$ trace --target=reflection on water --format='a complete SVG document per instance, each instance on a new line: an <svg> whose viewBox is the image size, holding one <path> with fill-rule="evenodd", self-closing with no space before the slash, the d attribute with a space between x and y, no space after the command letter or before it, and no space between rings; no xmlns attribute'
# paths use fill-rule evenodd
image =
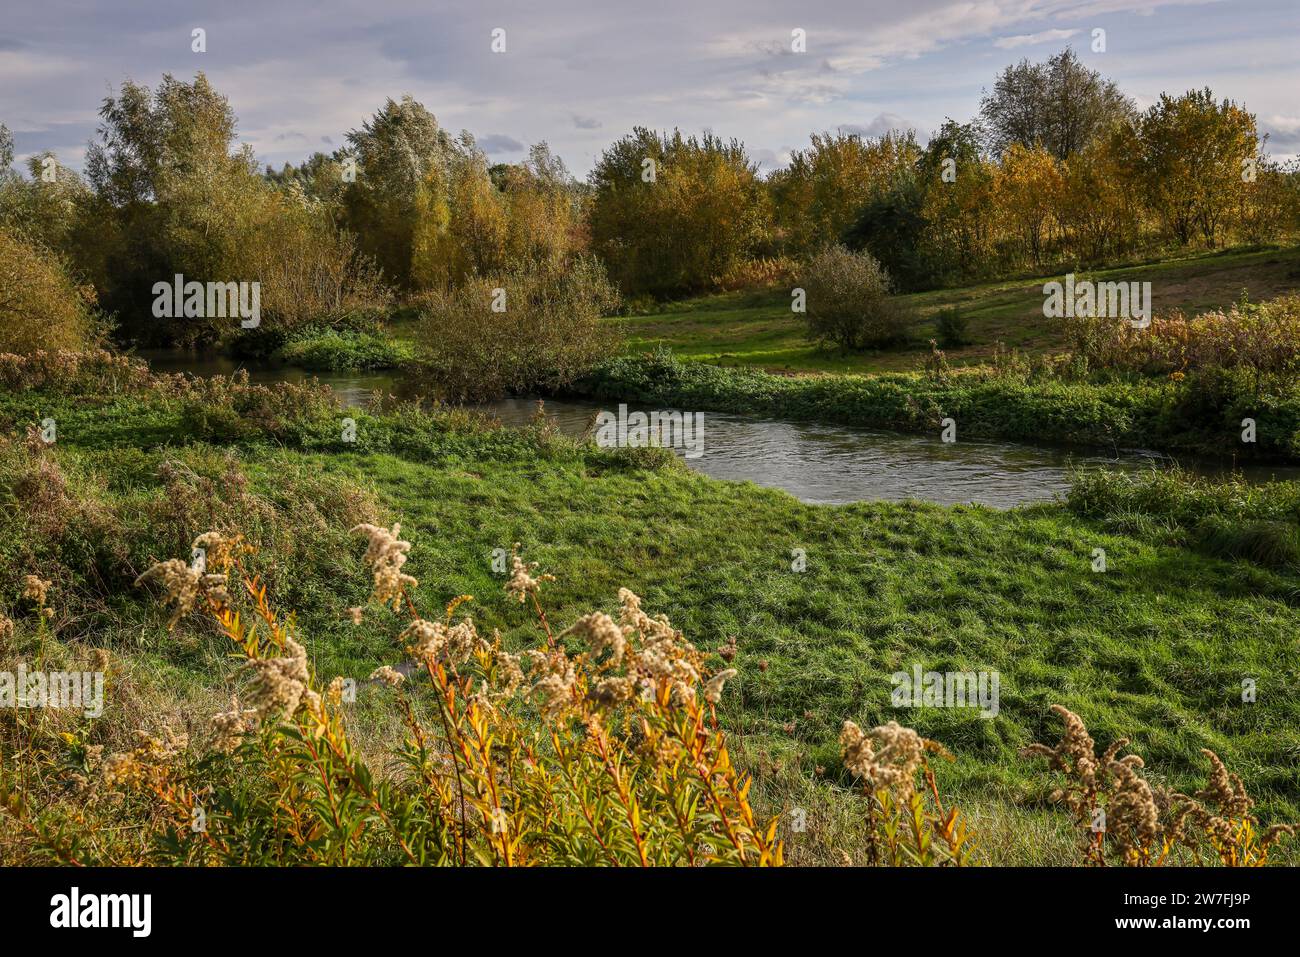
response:
<svg viewBox="0 0 1300 957"><path fill-rule="evenodd" d="M1173 465L1169 457L1140 453L1106 454L1009 443L962 440L951 445L940 442L937 430L933 436L906 435L845 426L760 419L705 411L703 456L686 460L691 468L720 479L753 481L758 485L783 489L807 502L826 503L913 498L943 504L978 503L1001 508L1050 499L1068 489L1068 467L1104 466L1133 470ZM314 377L333 388L345 405L359 405L375 392L421 391L418 382L401 382L392 372L311 374L289 366L244 365L234 360L169 353L143 353L156 371L185 371L200 375L228 374L245 367L254 382L301 381ZM548 399L544 409L565 434L583 435L600 409L617 410L617 403ZM525 425L536 412L537 399L509 399L479 407L509 425ZM1300 479L1300 467L1251 467L1244 471L1250 480ZM1223 464L1181 459L1182 466L1206 475L1227 471Z"/></svg>

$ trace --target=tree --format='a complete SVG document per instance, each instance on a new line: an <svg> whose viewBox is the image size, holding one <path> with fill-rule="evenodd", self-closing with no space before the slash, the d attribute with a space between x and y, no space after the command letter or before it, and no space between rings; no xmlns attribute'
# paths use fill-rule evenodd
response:
<svg viewBox="0 0 1300 957"><path fill-rule="evenodd" d="M592 256L578 256L563 268L553 268L526 261L514 261L493 274L470 276L458 289L435 291L427 298L427 308L420 323L420 337L425 358L433 370L440 392L445 398L477 400L565 387L599 361L617 351L616 329L601 319L619 300L600 263Z"/></svg>
<svg viewBox="0 0 1300 957"><path fill-rule="evenodd" d="M973 124L957 124L949 118L930 141L919 165L918 180L924 187L922 215L925 225L925 247L938 279L954 273L968 279L991 272L996 224L994 198L996 166L982 157L977 131Z"/></svg>
<svg viewBox="0 0 1300 957"><path fill-rule="evenodd" d="M1041 146L1030 149L1014 143L1007 151L998 167L994 188L997 210L1012 235L1029 254L1035 266L1042 266L1063 189L1063 181L1060 168L1054 158Z"/></svg>
<svg viewBox="0 0 1300 957"><path fill-rule="evenodd" d="M178 274L196 281L261 283L262 333L279 331L308 319L327 320L363 301L383 301L383 290L352 239L338 231L330 217L297 183L280 185L260 175L251 149L235 142L236 118L228 102L200 72L189 84L167 75L155 91L129 81L103 102L98 139L88 152L87 169L100 222L91 274L109 304L123 317L125 331L136 339L191 342L237 335L240 326L225 316L159 324L152 316L153 286Z"/></svg>
<svg viewBox="0 0 1300 957"><path fill-rule="evenodd" d="M92 344L97 336L99 324L94 312L93 289L76 284L57 254L18 232L0 227L0 353L26 354L38 350L80 350Z"/></svg>
<svg viewBox="0 0 1300 957"><path fill-rule="evenodd" d="M1056 208L1056 218L1061 225L1067 246L1080 263L1101 263L1109 256L1129 250L1137 243L1140 227L1140 204L1127 158L1128 130L1117 127L1109 137L1097 139L1063 163L1061 190Z"/></svg>
<svg viewBox="0 0 1300 957"><path fill-rule="evenodd" d="M985 95L981 104L981 117L987 148L994 155L1000 155L1015 144L1031 149L1040 145L1056 159L1063 160L1085 147L1115 124L1131 117L1135 107L1113 82L1083 65L1071 48L1067 48L1044 63L1033 64L1026 59L1006 68L995 82L993 91Z"/></svg>
<svg viewBox="0 0 1300 957"><path fill-rule="evenodd" d="M12 174L12 166L14 158L14 142L11 132L4 124L0 124L0 182Z"/></svg>
<svg viewBox="0 0 1300 957"><path fill-rule="evenodd" d="M669 135L638 128L606 149L590 176L591 196L589 223L592 244L625 294L669 295L709 288L716 280L759 249L769 235L771 213L767 195L739 140L724 141L710 134L686 138L678 130Z"/></svg>
<svg viewBox="0 0 1300 957"><path fill-rule="evenodd" d="M441 217L452 162L463 150L438 124L435 116L407 94L399 102L391 99L359 129L347 133L347 142L357 164L356 179L345 189L346 224L361 237L362 248L380 264L386 274L400 285L412 285L412 261L417 233L429 231L421 217Z"/></svg>
<svg viewBox="0 0 1300 957"><path fill-rule="evenodd" d="M791 248L800 252L810 252L830 243L840 242L868 204L892 190L902 177L910 174L921 151L912 133L889 132L878 138L864 138L856 133L812 134L810 149L795 152L788 167L772 176L771 186L775 202L777 222Z"/></svg>
<svg viewBox="0 0 1300 957"><path fill-rule="evenodd" d="M1135 168L1146 202L1181 244L1187 244L1198 231L1208 246L1215 247L1224 217L1238 204L1245 184L1243 174L1249 164L1258 162L1259 143L1254 116L1229 100L1217 101L1209 88L1174 97L1165 94L1137 120Z"/></svg>

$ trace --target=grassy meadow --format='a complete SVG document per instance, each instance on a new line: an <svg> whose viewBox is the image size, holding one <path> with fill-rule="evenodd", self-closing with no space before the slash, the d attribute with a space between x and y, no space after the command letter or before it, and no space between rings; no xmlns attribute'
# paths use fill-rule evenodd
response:
<svg viewBox="0 0 1300 957"><path fill-rule="evenodd" d="M90 746L122 746L134 713L166 714L194 730L243 683L221 636L194 617L168 631L166 614L133 579L155 561L188 554L189 540L210 526L242 531L259 551L250 559L284 607L294 609L312 669L325 682L401 661L392 611L372 611L358 627L346 611L366 603L369 584L352 524L401 522L418 607L439 607L464 594L481 633L499 629L508 649L533 648L543 636L492 568L493 551L521 543L523 556L557 579L541 586L548 616L558 630L590 610L616 611L618 589L629 588L706 652L738 646L719 713L740 764L755 775L755 807L778 816L797 806L811 814L807 832L783 832L789 862L862 863L862 826L836 739L846 718L868 727L900 716L890 705L888 676L899 669L999 671L1002 709L994 722L962 709L920 709L903 720L954 754L935 768L940 788L987 837L975 845L977 863L1070 863L1076 853L1067 819L1047 801L1054 781L1019 748L1055 737L1052 703L1081 715L1101 744L1129 736L1155 782L1191 792L1207 771L1200 748L1211 748L1243 778L1266 824L1300 818L1294 763L1300 748L1300 706L1287 692L1300 617L1300 569L1247 556L1220 557L1178 533L1196 515L1230 511L1232 502L1196 500L1185 514L1161 514L1154 503L1174 500L1170 490L1108 498L1095 489L1076 502L1012 510L877 503L836 507L804 505L783 492L710 479L683 469L673 456L602 450L559 437L545 428L502 430L457 412L356 411L357 443L337 440L343 411L305 389L211 388L175 391L153 387L71 393L55 388L0 393L0 420L10 436L46 416L59 422L59 441L35 452L11 438L0 450L2 564L52 581L49 624L21 613L16 593L5 597L18 629L6 654L67 661L92 648L107 649L112 700L131 703L97 721L37 722L26 731L63 766L78 766ZM346 719L363 753L378 753L401 738L383 688L363 682ZM1238 517L1296 520L1296 501L1261 492ZM1259 702L1242 704L1242 678L1259 680ZM0 849L18 854L19 835L0 829ZM1106 573L1091 570L1094 548L1106 549ZM791 570L796 547L807 552L806 570ZM261 421L258 431L231 427L250 418Z"/></svg>
<svg viewBox="0 0 1300 957"><path fill-rule="evenodd" d="M977 365L989 361L999 346L1031 356L1050 355L1066 348L1060 324L1043 317L1043 283L1060 279L1068 267L1055 272L905 294L898 298L913 309L916 319L909 329L909 342L902 347L849 353L808 343L802 316L792 313L790 290L797 281L778 289L717 293L664 304L649 312L615 319L625 333L625 353L633 355L665 348L684 361L701 361L724 366L752 367L779 373L854 373L916 371L930 352L928 341L936 335L933 316L944 308L957 307L968 320L969 345L944 350L952 365ZM1274 297L1300 285L1300 246L1251 250L1233 250L1177 256L1148 263L1100 269L1074 269L1078 276L1099 281L1151 281L1155 308L1161 311L1181 310L1192 313L1221 307L1245 295L1255 301Z"/></svg>

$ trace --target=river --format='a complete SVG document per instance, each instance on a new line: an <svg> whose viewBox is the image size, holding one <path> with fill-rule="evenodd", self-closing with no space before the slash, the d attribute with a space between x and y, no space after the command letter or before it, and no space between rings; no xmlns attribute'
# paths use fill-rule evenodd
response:
<svg viewBox="0 0 1300 957"><path fill-rule="evenodd" d="M943 504L977 503L1000 508L1050 500L1068 488L1071 467L1105 467L1134 470L1173 466L1174 458L1132 450L1115 455L1086 450L964 439L946 445L935 435L909 435L848 426L757 418L705 411L702 455L684 459L690 467L718 479L753 481L757 485L784 489L807 503L839 503L867 500L901 500L911 498ZM310 373L294 367L241 362L221 357L200 357L178 352L144 352L155 371L227 375L244 368L254 382L318 380L332 388L345 405L360 405L376 391L398 392L401 379L391 372ZM598 410L616 411L616 404L570 399L545 399L544 409L564 433L578 437L586 432ZM511 425L525 425L537 411L537 399L512 398L476 407ZM1242 470L1247 480L1300 479L1300 466L1251 466ZM1180 457L1178 464L1199 474L1223 474L1229 470L1227 464Z"/></svg>

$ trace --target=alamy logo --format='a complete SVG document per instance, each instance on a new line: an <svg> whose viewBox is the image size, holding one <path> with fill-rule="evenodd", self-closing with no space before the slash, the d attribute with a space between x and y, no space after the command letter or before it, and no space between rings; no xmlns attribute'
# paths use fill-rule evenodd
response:
<svg viewBox="0 0 1300 957"><path fill-rule="evenodd" d="M153 314L156 318L240 318L241 328L256 328L260 323L260 282L211 282L185 281L183 274L176 274L172 283L161 281L154 284L152 291L154 295Z"/></svg>
<svg viewBox="0 0 1300 957"><path fill-rule="evenodd" d="M16 672L0 671L0 708L7 709L45 708L82 710L86 717L97 718L103 714L104 673L100 672L28 672L25 665L20 663Z"/></svg>
<svg viewBox="0 0 1300 957"><path fill-rule="evenodd" d="M56 894L51 899L50 925L54 928L130 928L136 938L148 937L151 932L151 894L81 894L78 887L73 886L69 894Z"/></svg>
<svg viewBox="0 0 1300 957"><path fill-rule="evenodd" d="M984 718L995 718L999 711L999 672L923 672L918 663L911 673L899 671L890 677L894 687L890 697L894 708L944 707L949 708L978 708Z"/></svg>
<svg viewBox="0 0 1300 957"><path fill-rule="evenodd" d="M676 411L628 412L627 404L620 404L617 414L602 410L596 417L595 438L600 448L638 448L652 446L682 449L686 458L696 458L704 453L704 417L702 412L687 413Z"/></svg>
<svg viewBox="0 0 1300 957"><path fill-rule="evenodd" d="M1128 319L1133 328L1146 328L1151 322L1151 282L1109 282L1095 283L1089 280L1077 280L1072 272L1065 276L1064 282L1052 281L1043 285L1044 296L1043 315L1048 318L1101 318L1112 317Z"/></svg>

